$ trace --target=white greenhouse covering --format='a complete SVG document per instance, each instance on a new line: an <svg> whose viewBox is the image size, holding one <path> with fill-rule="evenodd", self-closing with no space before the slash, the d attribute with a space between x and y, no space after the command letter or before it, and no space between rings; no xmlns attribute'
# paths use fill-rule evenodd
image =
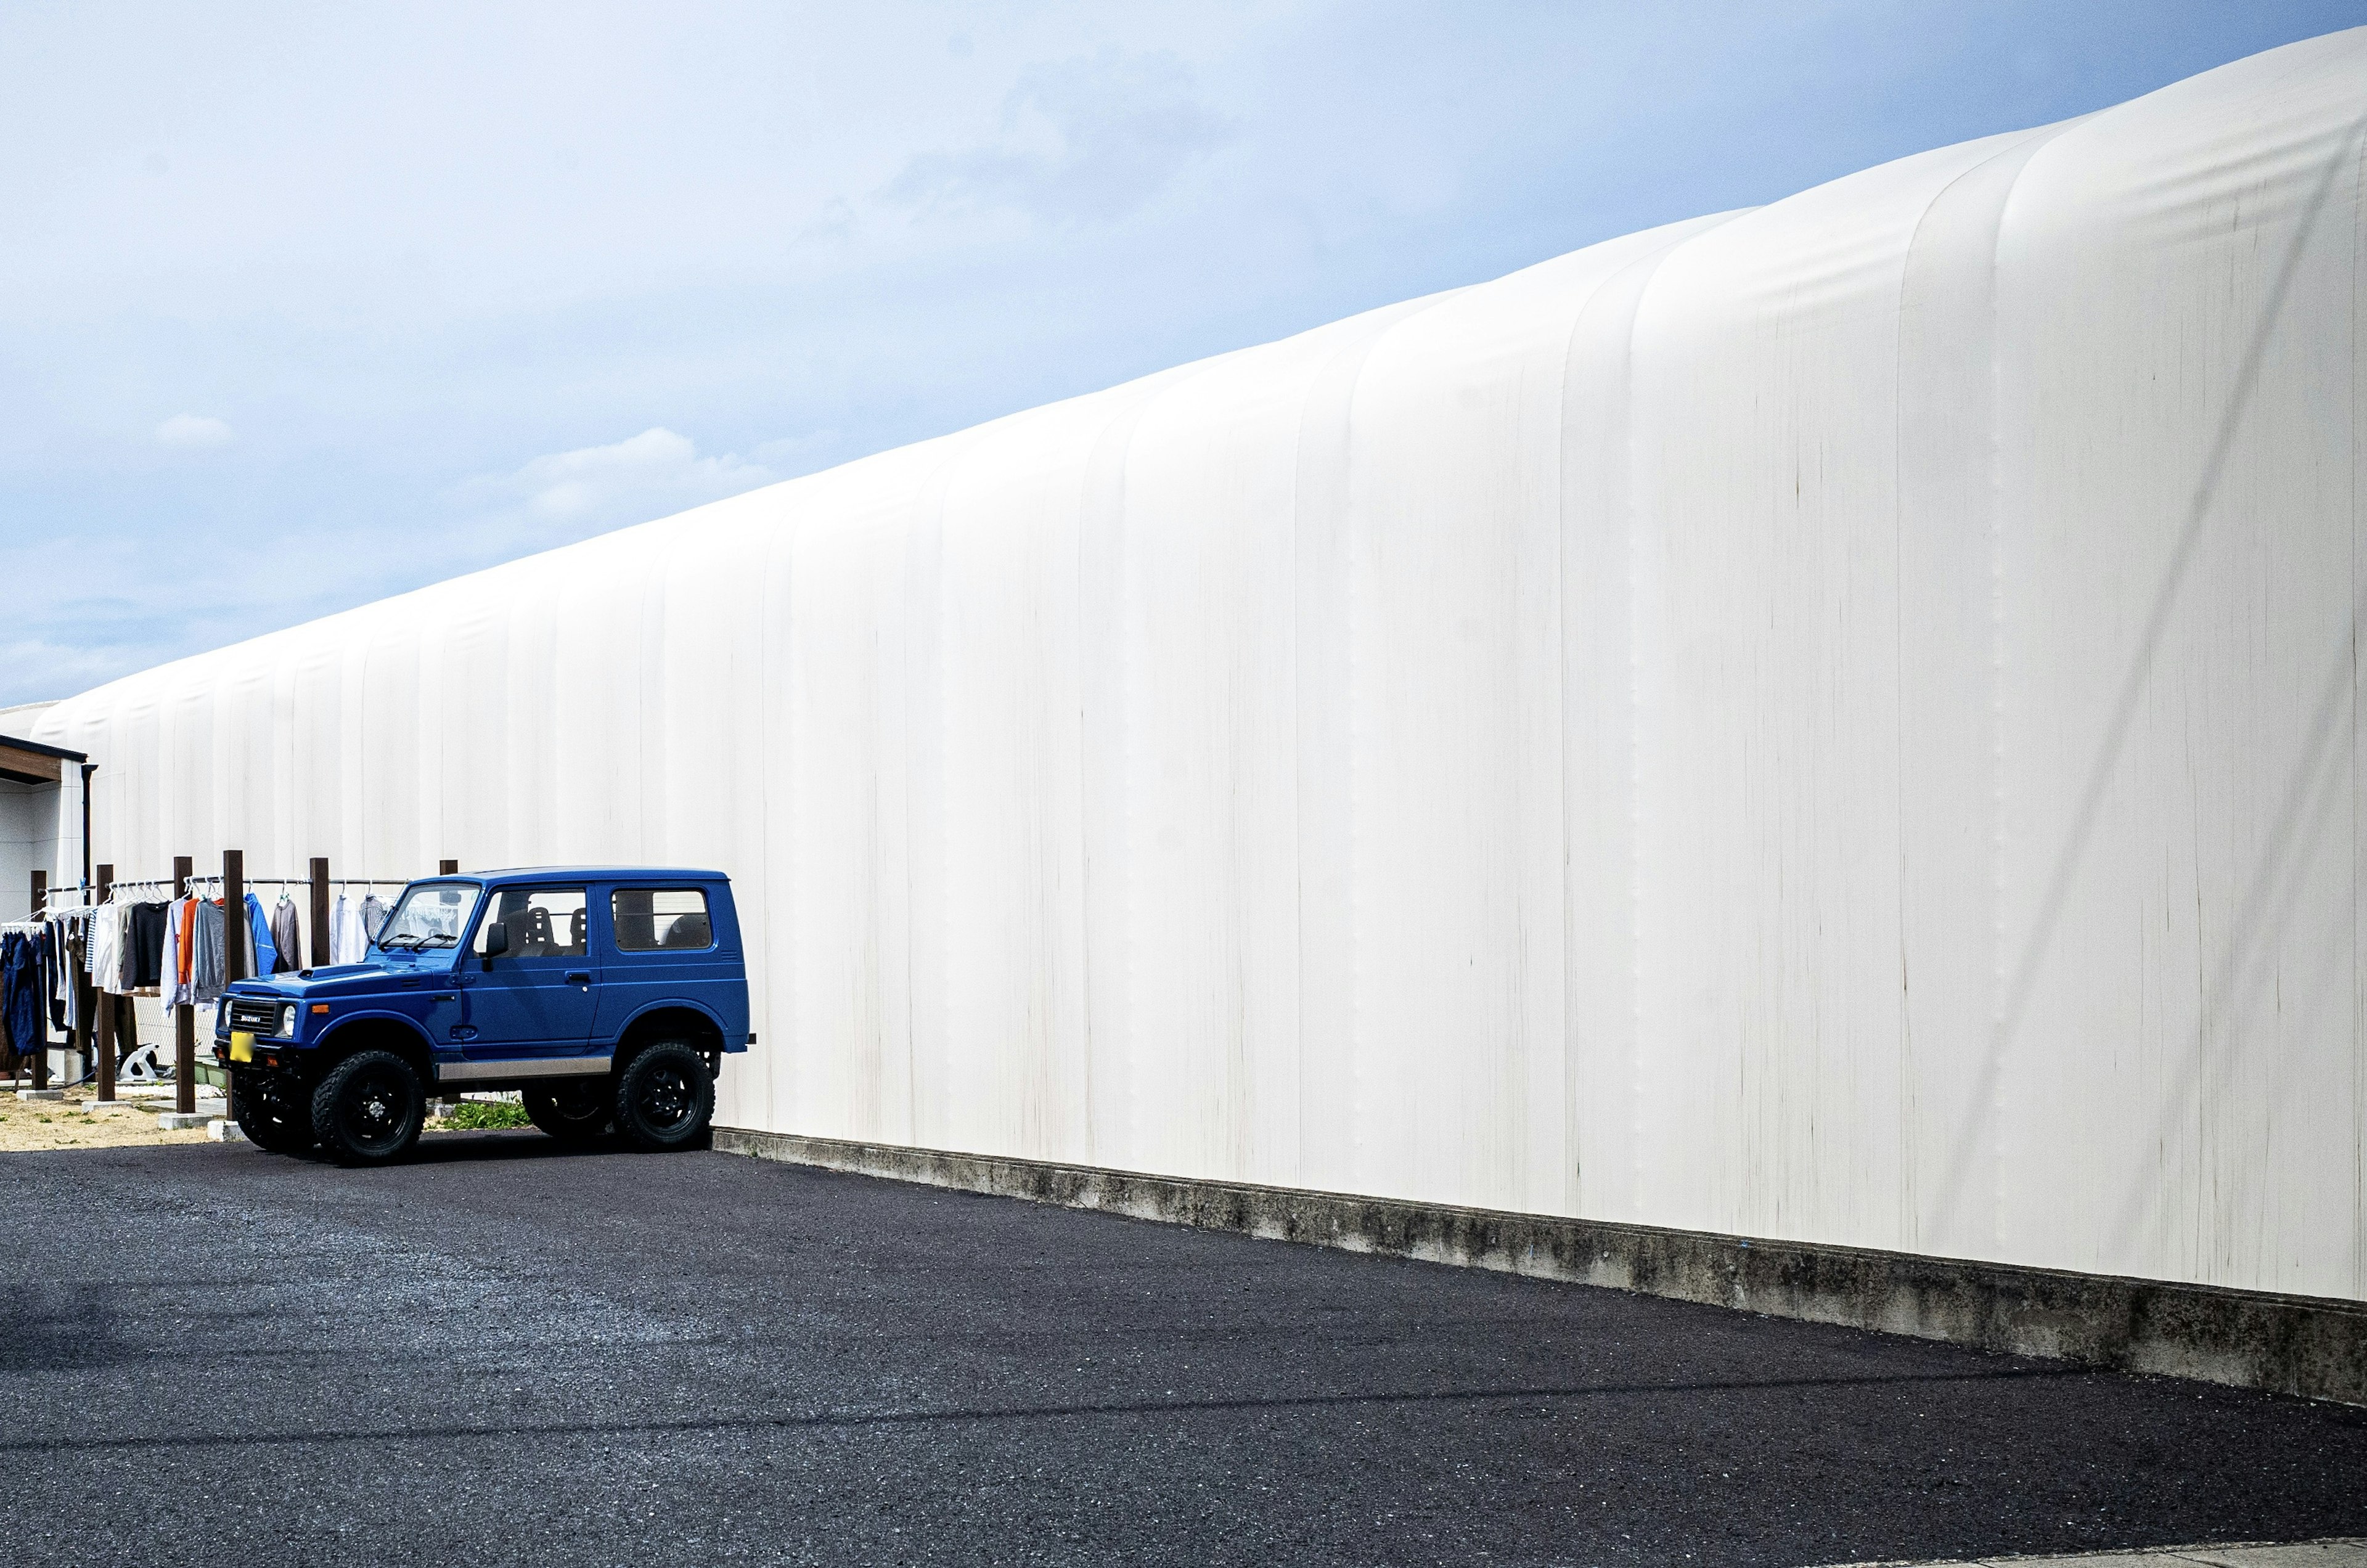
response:
<svg viewBox="0 0 2367 1568"><path fill-rule="evenodd" d="M1617 239L1518 273L1012 417L121 680L42 714L34 734L96 761L96 853L128 878L235 846L254 875L300 875L313 853L366 875L572 861L715 864L737 880L761 1044L726 1070L719 1121L760 1129L2343 1297L2367 1298L2367 737L2360 706L2362 485L2367 485L2367 30L2278 49L2083 119L1905 158L1772 205Z"/></svg>

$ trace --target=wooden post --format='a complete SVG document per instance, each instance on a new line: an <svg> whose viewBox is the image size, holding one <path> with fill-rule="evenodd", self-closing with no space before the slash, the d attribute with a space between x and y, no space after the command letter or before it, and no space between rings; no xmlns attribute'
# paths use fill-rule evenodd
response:
<svg viewBox="0 0 2367 1568"><path fill-rule="evenodd" d="M243 851L224 850L222 857L222 906L224 919L224 985L247 977L249 929L244 902L243 863ZM235 1073L225 1064L224 1099L226 1118L236 1119Z"/></svg>
<svg viewBox="0 0 2367 1568"><path fill-rule="evenodd" d="M117 1022L117 997L105 984L116 976L96 976L96 1020L93 1032L96 1095L100 1103L112 1103L115 1099L115 1069ZM96 904L105 906L111 891L114 871L111 863L97 865Z"/></svg>
<svg viewBox="0 0 2367 1568"><path fill-rule="evenodd" d="M44 1090L48 1086L47 1037L49 1023L49 989L45 976L41 1000L37 1011L37 1022L31 1065L31 1088ZM33 869L30 874L30 917L36 919L44 918L46 911L48 873L42 869Z"/></svg>
<svg viewBox="0 0 2367 1568"><path fill-rule="evenodd" d="M195 1113L196 1070L194 1007L185 1001L174 1008L175 1028L176 1111L185 1115ZM185 899L193 868L193 857L176 856L173 864L175 899ZM167 953L164 970L170 977L177 962L177 953ZM194 908L188 913L194 920Z"/></svg>
<svg viewBox="0 0 2367 1568"><path fill-rule="evenodd" d="M314 967L329 966L334 961L331 936L330 861L324 857L314 857L310 862L311 932L311 963Z"/></svg>
<svg viewBox="0 0 2367 1568"><path fill-rule="evenodd" d="M248 977L249 927L245 911L243 851L228 850L222 854L221 892L225 924L224 973L225 984Z"/></svg>

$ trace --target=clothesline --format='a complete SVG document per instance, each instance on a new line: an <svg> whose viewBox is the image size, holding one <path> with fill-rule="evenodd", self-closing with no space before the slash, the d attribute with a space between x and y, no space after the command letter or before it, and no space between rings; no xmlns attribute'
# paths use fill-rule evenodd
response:
<svg viewBox="0 0 2367 1568"><path fill-rule="evenodd" d="M123 893L153 889L168 893L175 886L174 879L141 879L112 882L102 886L108 897L102 901L92 897L102 890L101 885L86 884L63 885L46 889L42 909L44 916L61 917L88 912L123 900ZM226 889L226 880L220 875L192 875L182 882L190 896L203 896L208 890L217 897ZM330 878L326 886L334 888L356 887L367 888L408 886L411 879ZM310 879L242 878L242 886L246 888L311 886Z"/></svg>
<svg viewBox="0 0 2367 1568"><path fill-rule="evenodd" d="M135 879L116 879L107 883L83 882L55 885L47 890L52 897L66 893L86 894L102 890L119 891L129 888L170 887L176 885L175 877ZM330 886L404 886L420 878L382 879L346 877L332 877L325 884ZM311 886L312 878L241 877L243 886ZM227 879L217 874L195 874L180 880L192 886L201 884L221 886Z"/></svg>

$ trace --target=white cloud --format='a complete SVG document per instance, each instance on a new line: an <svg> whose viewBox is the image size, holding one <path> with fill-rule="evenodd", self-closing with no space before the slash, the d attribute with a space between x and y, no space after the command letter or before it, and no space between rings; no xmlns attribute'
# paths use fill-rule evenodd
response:
<svg viewBox="0 0 2367 1568"><path fill-rule="evenodd" d="M161 446L176 450L201 450L220 447L230 444L234 438L232 428L221 419L184 412L168 418L156 426L154 437Z"/></svg>
<svg viewBox="0 0 2367 1568"><path fill-rule="evenodd" d="M538 524L573 529L582 525L643 521L762 486L776 477L769 467L730 454L701 457L691 439L661 426L621 441L536 457L507 476L481 478L466 488L481 496L507 501Z"/></svg>
<svg viewBox="0 0 2367 1568"><path fill-rule="evenodd" d="M1106 46L1093 55L1028 68L1005 100L1000 136L989 145L958 153L931 152L912 159L881 193L892 202L923 211L950 211L1010 207L1055 222L1113 220L1151 199L1193 164L1233 138L1234 127L1196 101L1192 73L1169 51L1131 57Z"/></svg>

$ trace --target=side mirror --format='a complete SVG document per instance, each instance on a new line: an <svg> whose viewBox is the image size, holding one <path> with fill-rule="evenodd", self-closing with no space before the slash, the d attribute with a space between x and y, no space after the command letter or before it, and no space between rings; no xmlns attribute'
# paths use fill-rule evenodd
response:
<svg viewBox="0 0 2367 1568"><path fill-rule="evenodd" d="M493 921L488 923L484 931L482 953L488 963L494 957L506 953L509 948L509 941L505 922Z"/></svg>

